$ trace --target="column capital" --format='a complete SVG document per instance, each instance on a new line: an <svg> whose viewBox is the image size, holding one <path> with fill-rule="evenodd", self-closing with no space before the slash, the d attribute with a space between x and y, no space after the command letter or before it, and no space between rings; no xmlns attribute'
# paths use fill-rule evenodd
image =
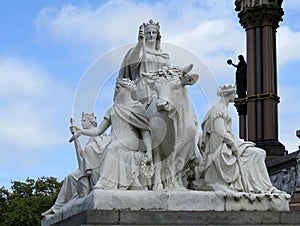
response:
<svg viewBox="0 0 300 226"><path fill-rule="evenodd" d="M258 5L254 6L245 8L240 12L239 11L238 16L240 19L240 23L246 30L249 29L257 27L266 26L272 26L276 30L279 26L279 22L283 20L282 17L284 14L284 12L280 5Z"/></svg>

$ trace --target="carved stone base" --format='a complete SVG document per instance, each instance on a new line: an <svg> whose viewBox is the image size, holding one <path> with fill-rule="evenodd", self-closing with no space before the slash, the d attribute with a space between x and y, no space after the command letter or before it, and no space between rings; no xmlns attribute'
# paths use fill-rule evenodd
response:
<svg viewBox="0 0 300 226"><path fill-rule="evenodd" d="M245 210L249 211L253 210L260 211L289 211L289 201L285 195L274 196L258 195L251 195L251 197L246 193L235 193L238 195L230 196L222 192L200 191L194 191L190 190L184 191L148 191L144 190L136 191L104 190L95 190L86 197L72 200L68 203L58 212L54 215L46 216L42 221L42 226L55 225L65 225L58 222L63 222L78 215L96 210L108 211L108 213L113 214L109 211L121 210L125 210L137 212L142 211L140 212L146 211L150 214L154 211L174 212L179 211L189 212L198 211L234 211Z"/></svg>
<svg viewBox="0 0 300 226"><path fill-rule="evenodd" d="M300 222L298 211L233 211L229 212L219 211L173 211L155 210L151 211L145 210L136 211L124 210L87 210L68 218L54 224L56 226L89 226L112 225L166 225L170 226L173 225L201 225L205 226L212 225L226 226L230 225L237 226L245 226L252 225L258 226L263 225L267 226L276 225L299 226Z"/></svg>

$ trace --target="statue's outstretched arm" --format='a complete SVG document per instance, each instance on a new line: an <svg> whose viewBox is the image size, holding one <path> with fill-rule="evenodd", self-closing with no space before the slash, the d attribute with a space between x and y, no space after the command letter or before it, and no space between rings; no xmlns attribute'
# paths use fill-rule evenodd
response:
<svg viewBox="0 0 300 226"><path fill-rule="evenodd" d="M140 57L141 59L141 53L142 47L143 45L141 41L139 41L136 45L130 52L128 55L127 62L128 65L135 64L135 63L139 63L141 61Z"/></svg>
<svg viewBox="0 0 300 226"><path fill-rule="evenodd" d="M237 68L239 66L237 64L231 63L231 65Z"/></svg>
<svg viewBox="0 0 300 226"><path fill-rule="evenodd" d="M127 63L132 64L140 62L141 55L141 51L144 45L145 35L144 31L144 27L142 24L139 29L138 39L138 43L136 45L130 52L128 55Z"/></svg>

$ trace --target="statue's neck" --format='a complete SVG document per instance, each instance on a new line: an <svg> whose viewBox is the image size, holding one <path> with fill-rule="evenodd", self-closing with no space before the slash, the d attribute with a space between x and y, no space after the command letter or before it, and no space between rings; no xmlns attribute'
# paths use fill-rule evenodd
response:
<svg viewBox="0 0 300 226"><path fill-rule="evenodd" d="M222 96L220 101L219 104L224 105L227 107L228 107L229 103L229 102L228 98L226 98Z"/></svg>
<svg viewBox="0 0 300 226"><path fill-rule="evenodd" d="M146 47L152 50L156 50L155 49L156 42L150 42L146 41L145 43Z"/></svg>

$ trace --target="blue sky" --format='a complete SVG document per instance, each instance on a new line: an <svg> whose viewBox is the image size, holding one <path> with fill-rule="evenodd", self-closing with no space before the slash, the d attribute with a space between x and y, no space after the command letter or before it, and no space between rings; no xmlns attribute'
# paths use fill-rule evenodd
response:
<svg viewBox="0 0 300 226"><path fill-rule="evenodd" d="M11 179L24 181L27 177L55 176L60 180L70 172L76 169L76 158L73 144L68 143L69 136L70 116L75 116L76 123L80 124L80 112L95 111L99 122L112 102L114 79L124 53L137 41L137 31L140 24L152 19L160 22L163 42L162 49L171 54L171 62L181 66L192 62L195 66L193 72L201 74L197 85L189 89L191 99L196 115L201 122L210 105L217 101L215 91L217 86L234 82L235 69L225 64L228 57L237 63L237 55L245 53L245 32L239 23L234 7L234 1L222 0L180 1L122 1L118 0L104 1L73 1L51 0L32 1L0 0L0 90L0 145L0 185L9 188ZM277 32L278 76L278 87L281 100L279 107L279 139L290 152L298 150L299 140L295 135L295 131L300 128L300 109L298 100L300 83L299 77L300 51L300 2L296 0L285 0L283 4L285 14ZM231 107L232 114L234 115L233 126L236 132L238 127L235 109Z"/></svg>

